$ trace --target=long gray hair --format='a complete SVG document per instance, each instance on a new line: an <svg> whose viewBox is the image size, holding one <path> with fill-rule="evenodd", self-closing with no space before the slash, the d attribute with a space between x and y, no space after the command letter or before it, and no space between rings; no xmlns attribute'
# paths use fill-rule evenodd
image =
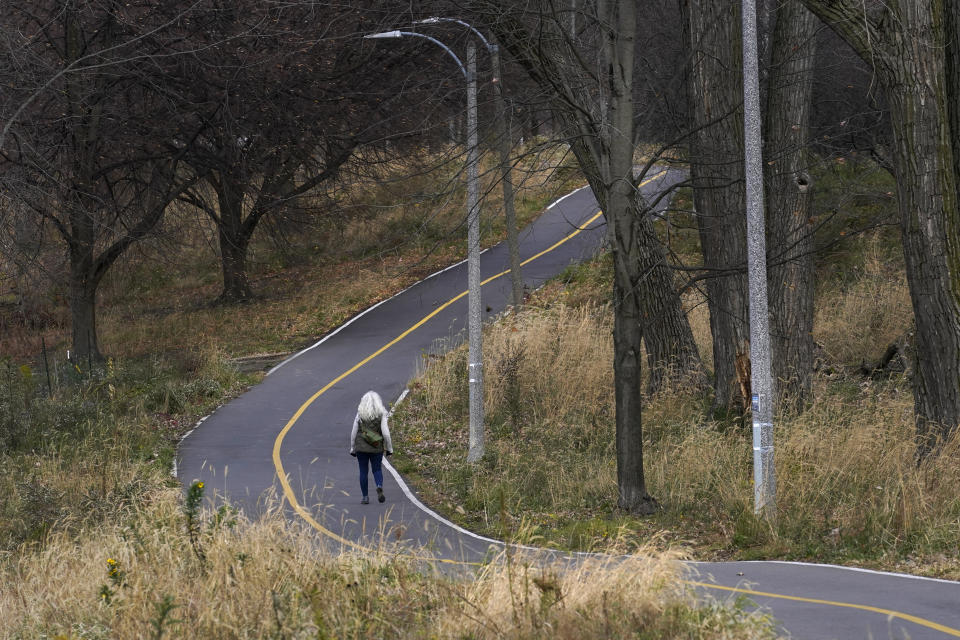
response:
<svg viewBox="0 0 960 640"><path fill-rule="evenodd" d="M371 390L364 394L360 401L357 412L359 416L362 420L373 420L381 418L386 412L380 396L376 392Z"/></svg>

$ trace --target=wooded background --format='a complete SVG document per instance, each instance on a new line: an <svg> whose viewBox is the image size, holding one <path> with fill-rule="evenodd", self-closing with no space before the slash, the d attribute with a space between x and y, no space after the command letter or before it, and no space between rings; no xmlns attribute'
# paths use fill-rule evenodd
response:
<svg viewBox="0 0 960 640"><path fill-rule="evenodd" d="M490 69L481 52L481 141L486 150L507 143L509 166L531 140L567 146L606 214L613 267L614 351L620 507L642 513L655 508L643 482L641 410L642 396L675 379L711 387L716 411L744 412L749 406L740 1L731 0L574 0L407 2L135 2L100 0L0 2L0 246L3 262L0 284L5 321L41 328L55 322L44 299L69 309L69 348L79 362L100 362L111 347L97 340L98 287L138 242L160 238L174 248L179 235L163 222L172 210L191 212L213 224L223 280L216 304L234 305L257 295L247 276L248 250L256 233L290 244L309 225L333 224L352 215L337 195L346 183L394 160L440 149L445 162L462 164L463 78L441 49L421 39L363 40L364 35L391 29L415 30L443 40L461 54L472 32L455 23L412 26L430 16L454 17L472 24L500 47L505 110L497 107ZM855 0L760 1L761 55L770 313L776 384L781 411L803 411L808 402L814 363L813 321L814 257L850 234L881 224L898 223L915 322L909 329L919 461L935 453L960 424L960 41L960 0L889 3ZM859 228L839 230L811 211L817 163L854 156L888 171L895 178L899 220L862 220ZM699 260L679 260L654 229L653 204L640 197L636 185L664 165L685 168L701 250ZM712 372L703 366L680 295L691 287L703 290L711 314Z"/></svg>

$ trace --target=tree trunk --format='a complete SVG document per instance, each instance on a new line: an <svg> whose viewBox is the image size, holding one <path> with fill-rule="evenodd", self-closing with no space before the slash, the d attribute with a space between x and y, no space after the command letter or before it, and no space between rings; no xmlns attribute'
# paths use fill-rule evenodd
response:
<svg viewBox="0 0 960 640"><path fill-rule="evenodd" d="M808 158L806 148L809 138L809 120L813 82L814 41L819 20L801 4L789 2L778 7L773 37L771 69L769 79L765 125L766 148L765 179L767 190L769 276L768 283L774 380L780 408L795 411L801 410L810 392L813 367L814 264L812 227L810 223L811 179L806 170Z"/></svg>
<svg viewBox="0 0 960 640"><path fill-rule="evenodd" d="M98 343L96 320L96 289L82 283L83 276L76 277L72 273L69 297L69 301L71 316L72 342L72 360L83 368L89 362L97 363L103 360Z"/></svg>
<svg viewBox="0 0 960 640"><path fill-rule="evenodd" d="M98 280L95 275L94 262L94 234L93 215L79 204L70 211L71 228L68 240L69 252L69 286L68 296L71 315L72 349L72 359L77 363L98 362L103 359L98 346L96 322L96 295Z"/></svg>
<svg viewBox="0 0 960 640"><path fill-rule="evenodd" d="M643 206L639 198L635 198L636 206L633 214L636 219L635 231L638 235L635 275L639 280L634 287L638 291L639 321L647 354L648 372L647 392L654 395L670 382L679 382L700 387L705 383L702 363L694 337L664 251L657 237L647 209Z"/></svg>
<svg viewBox="0 0 960 640"><path fill-rule="evenodd" d="M884 5L865 15L862 3L852 0L803 0L807 6L846 40L868 64L872 65L889 104L894 138L894 169L897 177L902 240L916 328L915 341L917 364L913 379L919 459L923 459L956 432L960 417L960 219L957 166L954 156L958 133L951 130L951 113L959 96L947 93L950 87L956 88L956 31L947 31L947 25L956 25L957 11L956 0L945 3L928 0L918 0L900 5Z"/></svg>
<svg viewBox="0 0 960 640"><path fill-rule="evenodd" d="M250 239L250 235L245 228L243 214L244 195L241 187L233 183L229 177L221 176L220 181L216 184L219 208L219 217L217 221L223 280L223 289L218 299L218 303L234 303L247 301L253 297L246 270L246 256Z"/></svg>
<svg viewBox="0 0 960 640"><path fill-rule="evenodd" d="M632 81L636 19L636 5L633 0L612 0L604 7L610 30L604 39L604 51L607 71L606 82L609 96L607 105L608 139L600 141L607 149L606 193L607 199L604 210L608 221L614 265L614 369L616 412L617 470L619 494L618 507L634 513L647 514L655 511L656 503L646 490L643 466L641 359L642 332L638 298L641 294L640 251L637 227L640 220L633 202L638 197L633 186L633 118Z"/></svg>
<svg viewBox="0 0 960 640"><path fill-rule="evenodd" d="M223 289L218 299L219 303L228 303L245 302L253 297L246 271L246 262L247 242L241 238L235 237L230 237L221 229L219 235L221 254L221 262L223 278Z"/></svg>
<svg viewBox="0 0 960 640"><path fill-rule="evenodd" d="M618 506L627 511L646 514L654 511L657 505L646 490L643 465L641 367L641 353L640 348L642 337L635 284L629 267L637 244L628 241L632 224L627 220L611 221L613 225L621 227L616 233L618 247L612 250L614 255L614 278L613 301L616 312L614 316L614 376L616 415L617 480L619 489ZM610 198L609 207L624 207L624 214L629 215L630 206L621 195Z"/></svg>
<svg viewBox="0 0 960 640"><path fill-rule="evenodd" d="M915 320L917 366L913 380L920 456L926 456L955 431L960 420L960 218L952 154L948 139L949 127L942 65L930 64L932 60L909 60L905 49L900 54L904 64L893 69L892 78L880 77L888 87L909 87L906 91L888 91L895 142L894 164L898 180L902 235L907 274ZM919 41L925 31L915 29L907 41Z"/></svg>
<svg viewBox="0 0 960 640"><path fill-rule="evenodd" d="M739 0L690 0L686 4L692 60L690 89L692 134L690 146L690 161L694 200L705 270L707 274L706 287L713 345L715 408L742 412L749 404L743 393L749 389L738 376L737 362L745 362L749 355L748 296L746 272L746 240L745 201L743 178L743 134L741 96L742 78Z"/></svg>

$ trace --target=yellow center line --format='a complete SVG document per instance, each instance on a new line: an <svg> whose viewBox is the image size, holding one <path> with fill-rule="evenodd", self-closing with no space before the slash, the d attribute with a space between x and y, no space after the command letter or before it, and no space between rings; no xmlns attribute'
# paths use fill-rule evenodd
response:
<svg viewBox="0 0 960 640"><path fill-rule="evenodd" d="M437 308L389 342L338 376L307 399L290 419L276 437L273 449L273 462L286 499L298 515L321 534L345 546L361 551L371 551L369 547L343 537L321 525L304 506L298 502L283 466L281 455L281 447L284 439L294 425L314 401L335 385L406 337L448 307L467 295L469 291L463 291ZM683 581L688 585L781 599L864 610L902 619L960 638L960 631L922 618L899 612L863 605L805 598L697 582ZM572 232L548 248L523 261L520 265L525 265L556 249L581 233L603 214L599 211ZM482 563L440 558L434 558L437 562L481 567ZM483 280L481 284L485 285L509 273L509 268ZM667 173L662 171L642 182L639 186L643 186Z"/></svg>
<svg viewBox="0 0 960 640"><path fill-rule="evenodd" d="M467 295L469 291L463 291L437 308L389 342L335 378L308 398L288 421L275 439L272 456L275 468L286 499L298 515L319 532L343 545L360 550L368 550L368 548L333 532L321 525L312 515L309 510L299 503L294 493L282 463L281 447L286 435L312 403L332 387L387 350L451 305ZM578 235L603 214L599 211L578 228L548 248L523 261L520 265L525 265L554 250ZM482 286L509 273L509 268L482 281ZM667 171L662 171L643 182L641 186L663 175ZM479 564L440 559L441 562L451 562L461 564Z"/></svg>
<svg viewBox="0 0 960 640"><path fill-rule="evenodd" d="M692 581L682 581L686 584L698 587L772 598L837 607L855 609L881 614L893 618L898 618L919 625L942 632L953 637L960 637L960 629L950 627L916 616L873 606L788 595L753 590Z"/></svg>

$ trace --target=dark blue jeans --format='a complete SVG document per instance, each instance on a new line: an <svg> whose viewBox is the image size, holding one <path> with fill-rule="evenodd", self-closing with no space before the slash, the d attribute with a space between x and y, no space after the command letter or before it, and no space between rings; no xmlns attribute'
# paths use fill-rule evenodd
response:
<svg viewBox="0 0 960 640"><path fill-rule="evenodd" d="M357 458L359 465L359 476L361 492L364 497L368 496L368 464L372 469L375 483L377 487L382 487L383 483L383 477L381 465L382 461L383 453L371 453L357 452Z"/></svg>

